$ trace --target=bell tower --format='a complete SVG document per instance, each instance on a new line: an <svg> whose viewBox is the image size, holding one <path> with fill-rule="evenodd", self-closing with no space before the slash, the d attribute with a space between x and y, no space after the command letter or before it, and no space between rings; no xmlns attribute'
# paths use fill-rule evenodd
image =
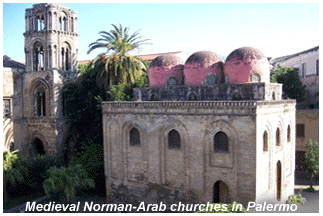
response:
<svg viewBox="0 0 323 216"><path fill-rule="evenodd" d="M27 72L34 72L55 69L63 71L77 71L77 65L78 42L77 23L78 20L77 13L71 10L66 6L54 3L45 3L41 4L36 4L32 6L34 8L26 9L25 22L25 59L27 70Z"/></svg>
<svg viewBox="0 0 323 216"><path fill-rule="evenodd" d="M23 33L25 40L25 45L24 49L25 53L26 71L21 74L21 88L17 88L17 95L14 99L15 108L14 129L15 145L25 154L44 154L54 156L62 156L64 149L66 117L65 112L64 99L61 94L62 88L66 82L75 80L78 75L77 66L78 44L77 21L78 23L77 13L73 11L66 6L60 4L48 3L43 3L39 4L35 4L32 8L26 9L25 20L25 32Z"/></svg>

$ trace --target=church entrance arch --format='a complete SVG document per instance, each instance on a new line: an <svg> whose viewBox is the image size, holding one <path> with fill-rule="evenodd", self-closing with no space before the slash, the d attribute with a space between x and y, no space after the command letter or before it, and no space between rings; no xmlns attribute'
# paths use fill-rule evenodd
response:
<svg viewBox="0 0 323 216"><path fill-rule="evenodd" d="M213 190L213 202L216 203L228 203L228 190L229 192L227 185L222 181L218 181L214 183Z"/></svg>
<svg viewBox="0 0 323 216"><path fill-rule="evenodd" d="M43 142L38 138L36 137L32 142L31 146L32 150L32 154L35 155L44 155L45 153Z"/></svg>

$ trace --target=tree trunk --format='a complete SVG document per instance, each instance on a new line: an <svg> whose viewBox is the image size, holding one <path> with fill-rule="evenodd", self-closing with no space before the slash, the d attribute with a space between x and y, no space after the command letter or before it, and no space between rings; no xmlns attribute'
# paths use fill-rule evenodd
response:
<svg viewBox="0 0 323 216"><path fill-rule="evenodd" d="M66 195L67 203L70 203L70 194L68 192Z"/></svg>
<svg viewBox="0 0 323 216"><path fill-rule="evenodd" d="M313 189L313 176L315 176L311 174L310 177L310 188Z"/></svg>

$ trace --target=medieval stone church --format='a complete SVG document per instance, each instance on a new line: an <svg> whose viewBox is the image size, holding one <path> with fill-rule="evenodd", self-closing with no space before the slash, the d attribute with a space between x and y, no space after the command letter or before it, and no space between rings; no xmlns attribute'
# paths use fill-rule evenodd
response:
<svg viewBox="0 0 323 216"><path fill-rule="evenodd" d="M36 4L31 9L26 9L25 20L25 30L24 34L25 40L25 56L26 68L18 70L4 70L4 82L12 83L12 86L6 86L6 88L12 87L11 95L7 97L9 110L11 114L9 115L10 125L15 129L12 131L14 139L11 143L14 144L14 149L18 149L25 154L41 154L62 156L63 152L64 125L65 121L64 110L64 101L60 93L64 83L73 79L78 75L77 68L78 40L77 25L77 13L71 10L66 6L58 4L48 3Z"/></svg>
<svg viewBox="0 0 323 216"><path fill-rule="evenodd" d="M134 102L103 102L103 120L106 190L108 195L119 197L125 194L127 199L157 203L161 201L170 203L181 201L204 203L208 202L226 202L271 201L284 202L294 191L295 133L295 100L282 100L282 84L270 83L270 75L268 59L256 48L244 47L234 51L224 60L214 52L204 51L194 53L185 61L173 55L162 55L152 61L148 73L151 87L134 90ZM13 111L10 117L14 129L13 134L15 148L26 154L41 153L49 155L59 155L63 153L63 145L65 118L64 98L59 94L64 83L74 79L77 75L78 36L77 29L77 14L66 6L55 4L37 4L26 10L25 49L26 70L4 71L4 76L12 80L12 91L8 97L8 109Z"/></svg>
<svg viewBox="0 0 323 216"><path fill-rule="evenodd" d="M267 201L284 203L290 195L294 193L295 127L295 100L282 100L282 84L270 83L270 73L268 59L258 50L247 46L233 51L225 61L214 52L204 51L194 53L184 62L174 55L159 56L152 61L148 73L151 87L134 89L135 102L103 102L104 146L107 194L112 194L116 197L126 197L130 199L152 203L174 203L179 201L203 203L210 202L240 202L244 204L250 201L262 202Z"/></svg>

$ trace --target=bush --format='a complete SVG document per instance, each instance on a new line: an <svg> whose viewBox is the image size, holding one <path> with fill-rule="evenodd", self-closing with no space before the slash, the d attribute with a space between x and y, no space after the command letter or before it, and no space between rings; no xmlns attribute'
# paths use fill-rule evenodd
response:
<svg viewBox="0 0 323 216"><path fill-rule="evenodd" d="M242 204L234 202L234 203L225 204L223 203L214 203L210 205L214 205L213 206L212 210L204 211L199 211L195 213L245 213L249 212L247 210ZM238 205L242 206L242 208L238 207ZM205 209L207 208L202 208ZM233 209L235 210L232 210Z"/></svg>
<svg viewBox="0 0 323 216"><path fill-rule="evenodd" d="M49 157L44 155L39 155L34 157L19 157L13 162L12 166L16 171L17 174L21 173L20 179L22 180L18 181L14 184L10 183L8 186L8 195L16 195L14 196L28 195L32 191L36 193L39 192L44 193L42 187L39 187L44 181L47 177L46 172L50 167L55 166L59 167L63 165L63 161L59 159L53 157Z"/></svg>
<svg viewBox="0 0 323 216"><path fill-rule="evenodd" d="M94 180L88 177L87 171L79 164L75 165L70 165L67 167L63 167L59 168L55 167L51 167L47 172L49 178L44 181L43 186L45 191L48 195L64 191L65 196L68 203L76 196L76 191L79 187L80 189L89 187L94 188L95 186Z"/></svg>
<svg viewBox="0 0 323 216"><path fill-rule="evenodd" d="M303 191L301 190L297 193L299 194L296 194L289 196L288 200L285 202L288 204L297 204L297 205L306 203L306 198L302 197L301 192Z"/></svg>

